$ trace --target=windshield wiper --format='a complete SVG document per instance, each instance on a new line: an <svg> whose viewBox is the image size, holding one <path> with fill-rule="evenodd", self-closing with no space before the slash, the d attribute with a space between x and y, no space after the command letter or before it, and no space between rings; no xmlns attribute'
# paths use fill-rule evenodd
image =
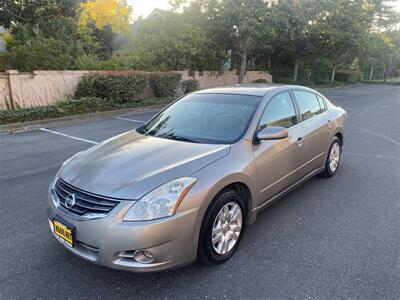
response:
<svg viewBox="0 0 400 300"><path fill-rule="evenodd" d="M198 141L188 138L182 136L178 136L173 133L165 133L167 134L156 135L156 137L168 138L173 140L189 142L194 143L198 143Z"/></svg>
<svg viewBox="0 0 400 300"><path fill-rule="evenodd" d="M143 126L138 128L137 127L136 131L145 135L146 136L148 136L149 132L143 128L145 127Z"/></svg>

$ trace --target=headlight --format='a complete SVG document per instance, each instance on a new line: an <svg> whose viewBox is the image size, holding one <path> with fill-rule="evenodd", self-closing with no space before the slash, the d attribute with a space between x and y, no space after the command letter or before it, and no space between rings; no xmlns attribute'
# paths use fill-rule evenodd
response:
<svg viewBox="0 0 400 300"><path fill-rule="evenodd" d="M155 189L134 204L125 215L123 221L140 221L157 219L173 215L175 214L178 207L185 196L194 184L196 183L197 179L188 177L183 177L167 183Z"/></svg>
<svg viewBox="0 0 400 300"><path fill-rule="evenodd" d="M55 176L55 177L50 184L49 188L49 192L52 200L53 200L54 205L57 207L59 206L59 200L57 195L55 191L55 186L58 179L58 176Z"/></svg>

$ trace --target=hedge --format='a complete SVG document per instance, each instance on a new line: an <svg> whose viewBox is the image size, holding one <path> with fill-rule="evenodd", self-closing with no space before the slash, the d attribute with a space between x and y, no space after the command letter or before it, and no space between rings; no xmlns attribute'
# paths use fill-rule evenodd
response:
<svg viewBox="0 0 400 300"><path fill-rule="evenodd" d="M74 96L77 100L83 97L94 97L95 92L93 87L93 83L96 77L96 75L91 74L93 75L83 75L80 79L78 83L76 91Z"/></svg>
<svg viewBox="0 0 400 300"><path fill-rule="evenodd" d="M147 85L147 76L143 74L129 74L125 75L101 75L95 76L93 82L93 86L94 96L106 99L112 99L117 102L124 103L141 99L143 96L143 92Z"/></svg>
<svg viewBox="0 0 400 300"><path fill-rule="evenodd" d="M82 76L78 84L75 96L78 99L82 97L95 97L109 99L121 103L125 103L141 99L145 88L150 85L156 97L169 97L174 96L181 80L181 74L177 73L161 72L155 73L144 73L122 74L91 74Z"/></svg>
<svg viewBox="0 0 400 300"><path fill-rule="evenodd" d="M149 78L149 83L156 97L163 97L174 96L177 89L181 80L182 75L178 73L160 72L150 73Z"/></svg>
<svg viewBox="0 0 400 300"><path fill-rule="evenodd" d="M188 93L193 92L197 90L198 90L199 86L199 82L198 81L193 79L191 79L183 81L181 85L182 89L185 94Z"/></svg>
<svg viewBox="0 0 400 300"><path fill-rule="evenodd" d="M59 110L54 106L49 106L45 107L41 107L25 109L11 110L4 110L0 111L0 125L15 123L19 122L23 122L48 118L56 118L61 116Z"/></svg>
<svg viewBox="0 0 400 300"><path fill-rule="evenodd" d="M147 75L142 73L138 73L136 74L119 74L115 75L103 74L91 74L82 76L80 80L75 94L75 98L88 97L95 97L107 99L111 99L114 101L121 103L125 103L142 99L144 90L148 84Z"/></svg>
<svg viewBox="0 0 400 300"><path fill-rule="evenodd" d="M260 78L259 79L253 80L252 83L268 83L268 81L266 79Z"/></svg>

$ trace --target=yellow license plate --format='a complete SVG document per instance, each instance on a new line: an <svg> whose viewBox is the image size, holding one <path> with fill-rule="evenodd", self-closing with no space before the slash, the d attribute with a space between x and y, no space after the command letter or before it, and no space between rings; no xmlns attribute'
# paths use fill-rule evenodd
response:
<svg viewBox="0 0 400 300"><path fill-rule="evenodd" d="M57 220L54 219L53 222L54 229L54 233L59 240L64 244L70 247L73 247L74 242L73 239L73 229L68 227Z"/></svg>

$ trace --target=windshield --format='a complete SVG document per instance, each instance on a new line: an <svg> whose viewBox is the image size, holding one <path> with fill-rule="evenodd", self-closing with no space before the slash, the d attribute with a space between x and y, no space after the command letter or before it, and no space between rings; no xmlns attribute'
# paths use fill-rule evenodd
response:
<svg viewBox="0 0 400 300"><path fill-rule="evenodd" d="M254 113L262 98L256 96L225 94L191 94L184 97L157 115L145 125L139 128L138 132L148 135L190 142L201 143L207 143L230 144L239 140L243 135L248 127Z"/></svg>

